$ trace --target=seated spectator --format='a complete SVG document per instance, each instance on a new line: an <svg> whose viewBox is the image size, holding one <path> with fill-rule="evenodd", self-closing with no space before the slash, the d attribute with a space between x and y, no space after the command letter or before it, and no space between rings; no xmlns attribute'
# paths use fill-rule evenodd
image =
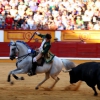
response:
<svg viewBox="0 0 100 100"><path fill-rule="evenodd" d="M12 29L16 30L19 29L20 29L20 27L18 23L16 22L15 21L12 27Z"/></svg>
<svg viewBox="0 0 100 100"><path fill-rule="evenodd" d="M35 13L36 12L38 8L37 3L35 0L31 0L29 3L29 6L33 13L34 12Z"/></svg>
<svg viewBox="0 0 100 100"><path fill-rule="evenodd" d="M18 10L18 15L21 15L19 16L24 17L25 11L21 8L19 9Z"/></svg>
<svg viewBox="0 0 100 100"><path fill-rule="evenodd" d="M92 22L88 22L87 26L87 30L93 30L94 24L93 26Z"/></svg>
<svg viewBox="0 0 100 100"><path fill-rule="evenodd" d="M5 22L2 22L2 24L0 24L0 29L6 29L6 25Z"/></svg>
<svg viewBox="0 0 100 100"><path fill-rule="evenodd" d="M33 23L32 30L37 30L37 23L34 21Z"/></svg>
<svg viewBox="0 0 100 100"><path fill-rule="evenodd" d="M24 30L28 30L29 28L28 24L24 21L22 25L21 23L21 29Z"/></svg>
<svg viewBox="0 0 100 100"><path fill-rule="evenodd" d="M48 23L49 30L57 30L57 26L54 21Z"/></svg>
<svg viewBox="0 0 100 100"><path fill-rule="evenodd" d="M5 13L8 14L10 13L11 7L8 3L6 6L5 4L4 10L5 8Z"/></svg>
<svg viewBox="0 0 100 100"><path fill-rule="evenodd" d="M20 9L24 11L25 11L27 7L24 3L24 1L21 1L18 6L18 10L20 10Z"/></svg>
<svg viewBox="0 0 100 100"><path fill-rule="evenodd" d="M84 22L83 21L81 17L82 16L77 16L76 23L77 25L81 25L79 24L83 25Z"/></svg>
<svg viewBox="0 0 100 100"><path fill-rule="evenodd" d="M43 30L49 30L48 24L46 22L43 26Z"/></svg>
<svg viewBox="0 0 100 100"><path fill-rule="evenodd" d="M40 16L40 12L38 11L34 14L33 18L36 22L39 21Z"/></svg>
<svg viewBox="0 0 100 100"><path fill-rule="evenodd" d="M21 26L25 20L24 17L20 17L17 21L17 24L18 22L20 29L21 27Z"/></svg>
<svg viewBox="0 0 100 100"><path fill-rule="evenodd" d="M27 16L32 16L33 15L33 11L29 8L27 8L25 12Z"/></svg>
<svg viewBox="0 0 100 100"><path fill-rule="evenodd" d="M42 30L43 28L43 24L42 23L38 23L37 26L37 30Z"/></svg>
<svg viewBox="0 0 100 100"><path fill-rule="evenodd" d="M100 22L98 22L94 25L93 29L96 30L100 30Z"/></svg>
<svg viewBox="0 0 100 100"><path fill-rule="evenodd" d="M12 6L11 10L10 8L10 14L14 19L16 15L17 15L18 11L16 7L15 6Z"/></svg>
<svg viewBox="0 0 100 100"><path fill-rule="evenodd" d="M3 4L2 2L3 7L8 4L9 4L8 0L3 0Z"/></svg>
<svg viewBox="0 0 100 100"><path fill-rule="evenodd" d="M19 5L18 4L17 0L10 0L9 3L9 4L11 7L15 7Z"/></svg>
<svg viewBox="0 0 100 100"><path fill-rule="evenodd" d="M4 14L5 14L3 11L1 15L0 13L0 24L1 26L2 22L5 22L5 18Z"/></svg>
<svg viewBox="0 0 100 100"><path fill-rule="evenodd" d="M84 29L85 26L85 29L92 30L92 27L94 30L98 30L98 21L100 21L100 0L80 0L0 0L0 23L1 25L3 21L5 22L6 15L10 14L13 17L14 21L14 22L18 22L18 24L21 28L21 26L26 19L31 15L33 17L31 21L28 21L28 24L31 25L29 29L33 29L36 30L37 28L40 29L47 30L49 27L49 29L53 30L57 30L58 29L63 30L63 27L60 26L61 23L64 24L65 28L64 29L66 28L66 30L71 30ZM8 24L6 28L10 27L9 24ZM77 17L80 17L81 15L82 19L81 19ZM40 25L41 22L42 27L39 27ZM1 20L1 15L2 17L3 20ZM75 20L70 20L73 19ZM48 27L47 26L48 23ZM8 20L8 17L7 18ZM93 23L90 23L91 22ZM95 25L92 25L93 24Z"/></svg>
<svg viewBox="0 0 100 100"><path fill-rule="evenodd" d="M5 20L6 25L6 29L12 29L12 27L14 20L11 15L8 14Z"/></svg>
<svg viewBox="0 0 100 100"><path fill-rule="evenodd" d="M0 15L4 10L4 8L0 0Z"/></svg>
<svg viewBox="0 0 100 100"><path fill-rule="evenodd" d="M65 30L65 27L63 23L62 22L58 24L57 29L58 30Z"/></svg>
<svg viewBox="0 0 100 100"><path fill-rule="evenodd" d="M33 27L32 29L34 22L33 17L31 16L29 16L26 21L27 21L28 26L29 24L29 29L31 29L32 31Z"/></svg>
<svg viewBox="0 0 100 100"><path fill-rule="evenodd" d="M15 22L19 21L21 17L18 13L19 12L17 12L14 18L14 22Z"/></svg>
<svg viewBox="0 0 100 100"><path fill-rule="evenodd" d="M82 18L82 19L84 23L86 31L87 29L87 25L91 20L90 16L84 14Z"/></svg>

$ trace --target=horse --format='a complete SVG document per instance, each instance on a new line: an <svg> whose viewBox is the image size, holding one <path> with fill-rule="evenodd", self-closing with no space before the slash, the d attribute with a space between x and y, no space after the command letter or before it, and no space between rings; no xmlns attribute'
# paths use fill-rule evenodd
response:
<svg viewBox="0 0 100 100"><path fill-rule="evenodd" d="M15 75L18 74L27 74L32 67L32 59L33 59L31 54L27 52L29 51L27 50L31 47L29 46L28 46L26 42L22 41L17 41L19 40L15 41L11 40L9 44L10 48L10 52L9 56L11 60L16 59L17 57L16 65L16 69L13 70L9 72L7 80L8 82L13 83L11 80L11 75L17 80L24 80L24 77L19 77ZM60 72L61 72L63 67L66 69L64 70L69 70L74 67L75 67L75 65L72 61L65 59L67 60L63 59L58 58L60 57L54 56L53 61L52 59L52 63L48 63L44 62L45 63L41 66L37 66L36 70L36 74L45 73L45 77L43 81L38 84L35 88L35 89L39 89L40 86L51 77L52 78L55 80L51 86L47 88L51 89L49 90L53 89L53 88L60 79L58 76Z"/></svg>

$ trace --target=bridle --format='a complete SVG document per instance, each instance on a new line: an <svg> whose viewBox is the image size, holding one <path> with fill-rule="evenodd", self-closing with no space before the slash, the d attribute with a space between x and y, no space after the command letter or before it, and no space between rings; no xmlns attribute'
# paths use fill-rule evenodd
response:
<svg viewBox="0 0 100 100"><path fill-rule="evenodd" d="M14 44L9 45L11 46L15 46L15 48L13 50L13 55L11 57L12 59L11 60L15 59L16 57L18 59L23 58L21 60L25 59L25 58L31 54L32 53L28 53L24 55L17 57L15 56L17 56L15 51L17 48L18 52L20 51L19 48L18 48L16 43Z"/></svg>

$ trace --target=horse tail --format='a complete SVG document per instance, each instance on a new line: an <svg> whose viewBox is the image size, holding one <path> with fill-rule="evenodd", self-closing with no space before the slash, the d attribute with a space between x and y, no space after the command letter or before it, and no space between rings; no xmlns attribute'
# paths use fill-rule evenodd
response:
<svg viewBox="0 0 100 100"><path fill-rule="evenodd" d="M72 68L76 67L75 63L71 61L66 59L62 59L62 62L66 71L62 71L65 72L67 72L71 70Z"/></svg>

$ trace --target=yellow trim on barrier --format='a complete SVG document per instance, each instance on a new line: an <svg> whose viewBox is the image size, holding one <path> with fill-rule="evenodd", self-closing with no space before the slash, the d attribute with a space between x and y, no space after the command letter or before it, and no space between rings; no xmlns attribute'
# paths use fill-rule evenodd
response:
<svg viewBox="0 0 100 100"><path fill-rule="evenodd" d="M4 30L4 42L10 42L10 40L16 40L14 41L18 40L21 40L27 42L28 42L31 37L35 31L31 30ZM37 31L40 32L42 34L46 34L47 33L51 34L52 37L51 42L54 42L55 35L55 31ZM36 41L35 40L35 39L39 39L39 42L43 41L42 40L39 36L35 35L31 41L32 42Z"/></svg>
<svg viewBox="0 0 100 100"><path fill-rule="evenodd" d="M81 39L82 40L87 43L100 43L100 31L96 30L67 30L65 31L61 31L61 41L78 41L79 42L80 41L81 43Z"/></svg>

